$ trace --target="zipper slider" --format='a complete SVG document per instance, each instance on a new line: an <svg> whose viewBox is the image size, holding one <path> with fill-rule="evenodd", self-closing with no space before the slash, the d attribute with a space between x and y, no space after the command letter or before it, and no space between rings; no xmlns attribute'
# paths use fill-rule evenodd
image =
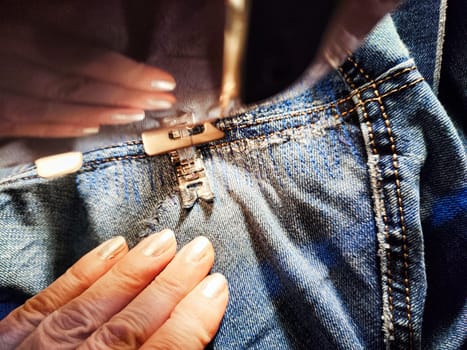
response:
<svg viewBox="0 0 467 350"><path fill-rule="evenodd" d="M194 115L191 113L186 113L179 117L172 118L166 127L143 131L142 136L143 144L145 151L149 155L156 155L163 154L183 148L210 142L224 137L226 133L216 128L211 122L206 122L198 124L194 122Z"/></svg>
<svg viewBox="0 0 467 350"><path fill-rule="evenodd" d="M180 116L167 119L165 128L159 129L148 130L142 133L143 144L145 151L148 155L169 154L171 161L175 168L182 205L183 208L191 208L199 198L208 201L213 200L214 196L207 177L205 171L201 153L192 146L210 142L224 137L224 132L218 129L212 124L208 122L197 124L193 121L195 120L193 113L185 113Z"/></svg>

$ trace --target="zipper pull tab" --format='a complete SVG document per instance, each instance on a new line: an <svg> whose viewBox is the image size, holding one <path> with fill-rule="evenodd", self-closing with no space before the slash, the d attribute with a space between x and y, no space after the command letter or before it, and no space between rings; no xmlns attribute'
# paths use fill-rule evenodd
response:
<svg viewBox="0 0 467 350"><path fill-rule="evenodd" d="M197 124L194 123L194 117L192 113L187 113L179 117L175 117L171 120L169 125L163 128L147 130L142 133L143 144L145 151L148 155L154 155L163 154L183 148L206 143L220 139L224 137L225 133L215 127L212 123L208 122Z"/></svg>

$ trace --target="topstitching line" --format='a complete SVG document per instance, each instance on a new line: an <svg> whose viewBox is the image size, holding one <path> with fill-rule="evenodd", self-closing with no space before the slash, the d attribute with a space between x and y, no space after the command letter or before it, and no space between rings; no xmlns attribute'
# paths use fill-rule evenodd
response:
<svg viewBox="0 0 467 350"><path fill-rule="evenodd" d="M399 217L401 228L403 244L402 245L403 255L404 277L405 301L406 305L409 339L409 346L411 350L413 347L413 330L411 320L412 316L411 312L410 295L409 267L407 238L407 234L401 190L401 186L399 172L399 162L398 158L390 120L383 103L382 98L378 90L378 85L372 82L371 86L376 97L384 122L387 134L389 139L393 162L394 173ZM363 70L354 60L349 58L349 61L368 79L368 75Z"/></svg>
<svg viewBox="0 0 467 350"><path fill-rule="evenodd" d="M382 234L384 238L379 238L383 244L380 248L383 254L386 252L385 258L381 254L381 264L384 269L382 272L383 276L383 281L387 280L387 288L383 285L383 296L387 289L387 299L383 299L383 304L389 311L389 321L387 318L383 309L383 325L385 325L383 331L390 341L394 339L394 315L393 294L392 281L391 258L391 251L389 243L389 229L386 211L382 208L381 217L384 225ZM376 146L375 137L373 131L373 127L369 118L365 104L362 100L360 92L356 94L358 102L355 108L361 108L363 116L368 132L368 139L373 155L379 158L379 153ZM375 189L375 201L379 200L383 201L383 197L379 193L378 189L382 187L380 179L374 174L377 188ZM353 89L355 85L347 73L340 67L340 71L346 80ZM359 69L360 73L365 76L367 82L371 80L367 74L359 67L357 67L355 62L349 56L348 60L354 64L355 68ZM379 204L375 202L375 213L377 216L376 209ZM384 242L389 246L386 250L384 247ZM386 274L386 278L384 278L384 271ZM380 219L376 219L377 223Z"/></svg>
<svg viewBox="0 0 467 350"><path fill-rule="evenodd" d="M98 161L97 160L85 162L82 167L84 167L89 164L101 164L113 161L117 161L125 159L132 159L151 158L145 154L135 154L137 155L121 156L116 156L108 158L104 158ZM380 96L382 98L401 91L417 84L423 81L423 77L414 81L393 89ZM4 181L0 181L0 185L5 185L16 182L38 178L37 174L32 176L20 177L13 179L7 179ZM302 111L294 112L293 111L292 116L302 116L316 112L317 108L313 108ZM106 150L114 148L119 148L123 145L113 145L83 153L88 155L98 151ZM393 75L382 80L386 81L394 77L415 69L415 67L410 67L398 72ZM346 111L340 113L342 117L346 117L356 111L360 106L356 105L354 107ZM124 145L140 145L143 143L138 140L124 142ZM355 96L357 92L364 91L372 86L368 86L363 89L354 90L351 96ZM334 103L325 108L321 107L320 112L329 108L337 108L336 104ZM290 113L276 117L282 119L290 117L292 113ZM370 98L361 102L364 103L376 101L375 98ZM333 116L335 119L339 119L338 113L334 113ZM242 139L236 139L228 143L244 140ZM303 128L302 124L293 128ZM346 98L338 101L346 101L350 98ZM265 120L260 123L265 123L271 120ZM254 126L259 124L249 125L247 126ZM285 129L281 131L290 130L291 129ZM273 120L272 121L280 120L279 119Z"/></svg>

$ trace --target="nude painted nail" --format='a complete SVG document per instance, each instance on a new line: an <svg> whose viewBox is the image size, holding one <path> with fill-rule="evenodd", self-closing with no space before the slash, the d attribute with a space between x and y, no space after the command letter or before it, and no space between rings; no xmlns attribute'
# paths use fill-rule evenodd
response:
<svg viewBox="0 0 467 350"><path fill-rule="evenodd" d="M62 176L73 173L77 171L81 168L83 161L83 157L81 152L67 152L37 159L35 163L37 170L38 176L45 178L53 178Z"/></svg>
<svg viewBox="0 0 467 350"><path fill-rule="evenodd" d="M90 128L85 128L81 129L82 134L88 135L93 134L97 134L99 131L99 127L88 127Z"/></svg>
<svg viewBox="0 0 467 350"><path fill-rule="evenodd" d="M175 241L175 236L173 231L167 229L155 234L151 235L147 240L147 244L143 250L143 255L156 257L161 255L165 252L171 247L172 247Z"/></svg>
<svg viewBox="0 0 467 350"><path fill-rule="evenodd" d="M131 123L131 122L135 122L143 120L145 118L145 114L143 113L138 113L136 114L116 114L112 115L111 119L115 121L119 121Z"/></svg>
<svg viewBox="0 0 467 350"><path fill-rule="evenodd" d="M170 102L165 100L161 100L149 99L147 102L148 106L149 106L153 109L168 109L172 107L174 105Z"/></svg>
<svg viewBox="0 0 467 350"><path fill-rule="evenodd" d="M151 87L156 90L167 91L171 91L175 89L176 85L176 83L174 82L159 80L155 80L151 82Z"/></svg>
<svg viewBox="0 0 467 350"><path fill-rule="evenodd" d="M212 298L216 297L222 293L225 289L227 284L224 276L218 273L216 273L212 275L208 277L207 277L202 288L202 293L205 297Z"/></svg>
<svg viewBox="0 0 467 350"><path fill-rule="evenodd" d="M197 262L201 260L206 254L210 245L210 241L205 237L201 236L196 238L188 245L187 246L187 253L186 251L188 261Z"/></svg>
<svg viewBox="0 0 467 350"><path fill-rule="evenodd" d="M126 245L126 243L125 238L121 236L117 236L117 237L111 239L103 243L99 249L97 253L102 260L108 260L112 259L125 249Z"/></svg>

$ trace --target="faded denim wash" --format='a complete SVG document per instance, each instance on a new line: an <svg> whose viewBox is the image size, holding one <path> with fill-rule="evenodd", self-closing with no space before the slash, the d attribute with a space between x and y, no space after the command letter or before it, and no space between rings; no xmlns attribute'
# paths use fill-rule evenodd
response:
<svg viewBox="0 0 467 350"><path fill-rule="evenodd" d="M18 295L30 296L46 287L84 253L102 241L116 235L124 235L132 245L147 235L167 227L173 229L181 246L199 234L209 237L217 252L214 270L225 274L230 284L231 299L221 327L211 347L215 349L460 349L466 338L465 273L467 210L467 165L465 149L452 123L408 55L389 17L379 24L360 49L341 66L303 94L277 103L266 103L216 123L227 134L224 139L198 147L204 158L207 174L216 197L212 203L200 201L190 210L183 209L176 191L176 177L168 156L145 156L140 139L86 152L84 167L76 174L53 180L39 179L33 166L20 169L5 169L0 185L0 298L5 310L15 304Z"/></svg>

